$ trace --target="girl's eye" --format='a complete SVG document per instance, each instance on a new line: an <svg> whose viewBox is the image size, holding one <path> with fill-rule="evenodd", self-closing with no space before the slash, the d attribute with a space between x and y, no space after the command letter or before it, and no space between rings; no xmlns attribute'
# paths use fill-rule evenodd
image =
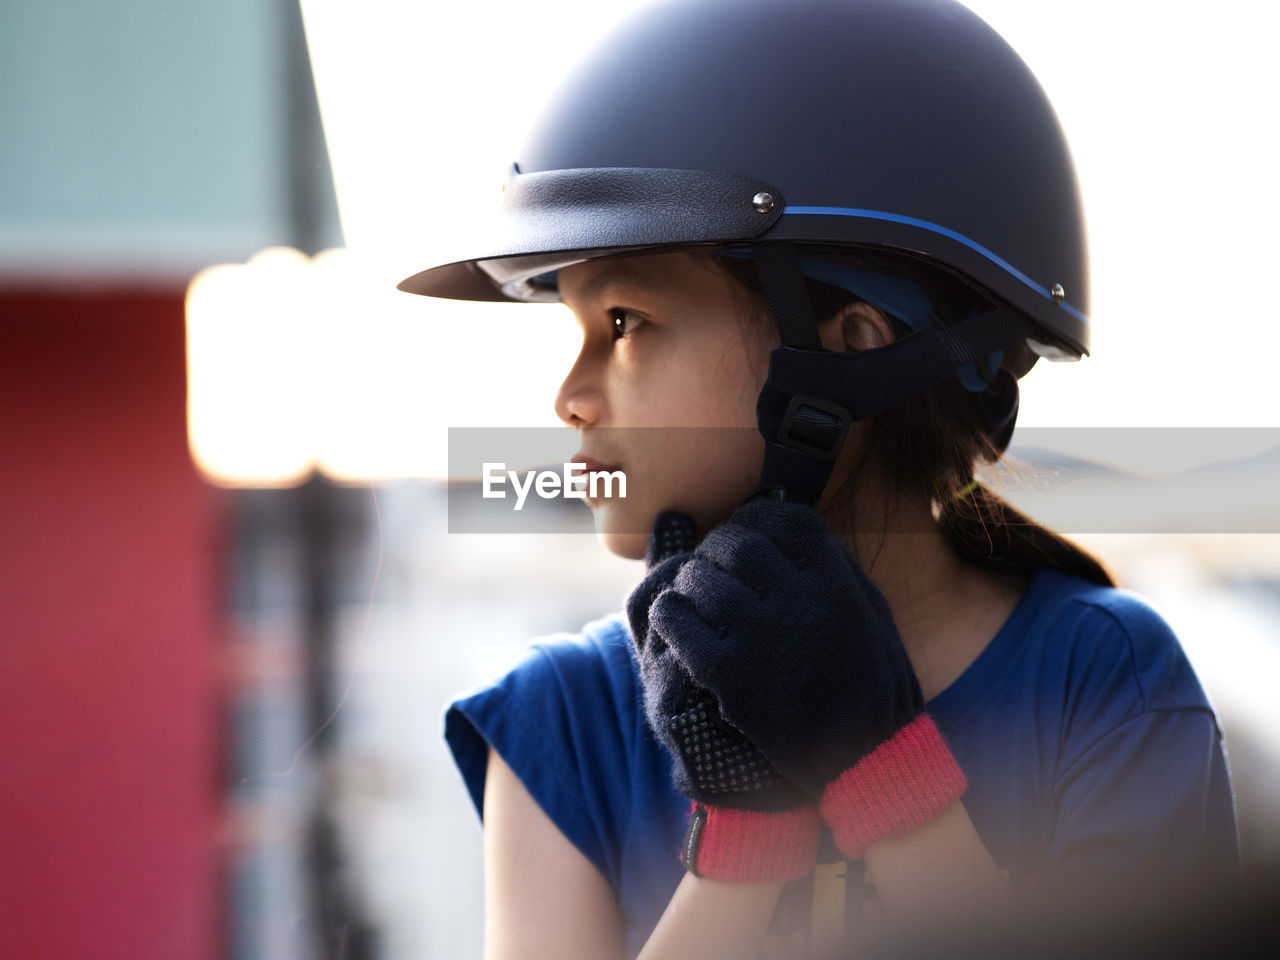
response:
<svg viewBox="0 0 1280 960"><path fill-rule="evenodd" d="M639 324L643 322L642 318L632 311L615 307L610 313L613 325L613 336L616 341L632 333Z"/></svg>

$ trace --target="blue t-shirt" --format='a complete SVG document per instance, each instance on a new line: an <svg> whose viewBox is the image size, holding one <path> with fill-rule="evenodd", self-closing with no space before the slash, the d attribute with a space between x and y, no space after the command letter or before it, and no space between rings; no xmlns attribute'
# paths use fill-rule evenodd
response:
<svg viewBox="0 0 1280 960"><path fill-rule="evenodd" d="M1104 587L1046 568L1039 572L998 634L960 678L926 705L970 783L962 801L984 844L1015 890L1050 895L1105 884L1116 890L1157 877L1201 878L1206 890L1237 875L1239 855L1232 792L1219 724L1170 626L1135 593ZM446 711L445 735L478 811L482 809L487 750L492 745L562 832L599 868L617 893L632 956L643 946L684 873L677 859L690 803L670 786L668 755L646 725L626 620L617 614L585 625L581 634L554 636L533 644L522 661L496 683L483 685L458 699ZM851 935L873 892L861 879L861 863L838 870L845 910L840 922ZM806 925L805 896L814 901L812 876L784 895L775 925Z"/></svg>

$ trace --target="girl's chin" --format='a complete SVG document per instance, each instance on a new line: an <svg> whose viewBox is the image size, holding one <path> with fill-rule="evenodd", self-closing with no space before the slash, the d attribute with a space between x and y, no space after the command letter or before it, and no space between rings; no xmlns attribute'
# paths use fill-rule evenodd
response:
<svg viewBox="0 0 1280 960"><path fill-rule="evenodd" d="M648 542L648 535L634 532L616 532L598 529L597 534L600 541L607 550L617 556L626 559L642 560L645 556Z"/></svg>
<svg viewBox="0 0 1280 960"><path fill-rule="evenodd" d="M594 526L599 540L608 551L619 557L626 559L641 559L645 557L649 536L648 528L651 524L644 524L628 513L609 506L600 506L593 511Z"/></svg>

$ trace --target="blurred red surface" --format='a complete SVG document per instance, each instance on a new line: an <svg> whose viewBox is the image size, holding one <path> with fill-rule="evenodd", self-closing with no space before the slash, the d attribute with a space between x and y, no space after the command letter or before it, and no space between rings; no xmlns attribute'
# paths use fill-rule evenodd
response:
<svg viewBox="0 0 1280 960"><path fill-rule="evenodd" d="M0 292L0 722L0 901L6 956L48 958L210 958L225 955L221 868L216 839L220 815L222 730L216 655L222 615L221 497L195 473L186 445L183 291L88 294L37 290Z"/></svg>

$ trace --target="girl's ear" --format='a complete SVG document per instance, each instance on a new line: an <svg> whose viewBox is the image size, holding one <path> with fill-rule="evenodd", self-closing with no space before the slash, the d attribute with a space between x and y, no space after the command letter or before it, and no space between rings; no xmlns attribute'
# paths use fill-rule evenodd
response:
<svg viewBox="0 0 1280 960"><path fill-rule="evenodd" d="M847 304L834 316L819 324L819 332L823 345L829 349L845 352L855 352L885 345L893 341L894 335L890 322L880 310L865 302Z"/></svg>

